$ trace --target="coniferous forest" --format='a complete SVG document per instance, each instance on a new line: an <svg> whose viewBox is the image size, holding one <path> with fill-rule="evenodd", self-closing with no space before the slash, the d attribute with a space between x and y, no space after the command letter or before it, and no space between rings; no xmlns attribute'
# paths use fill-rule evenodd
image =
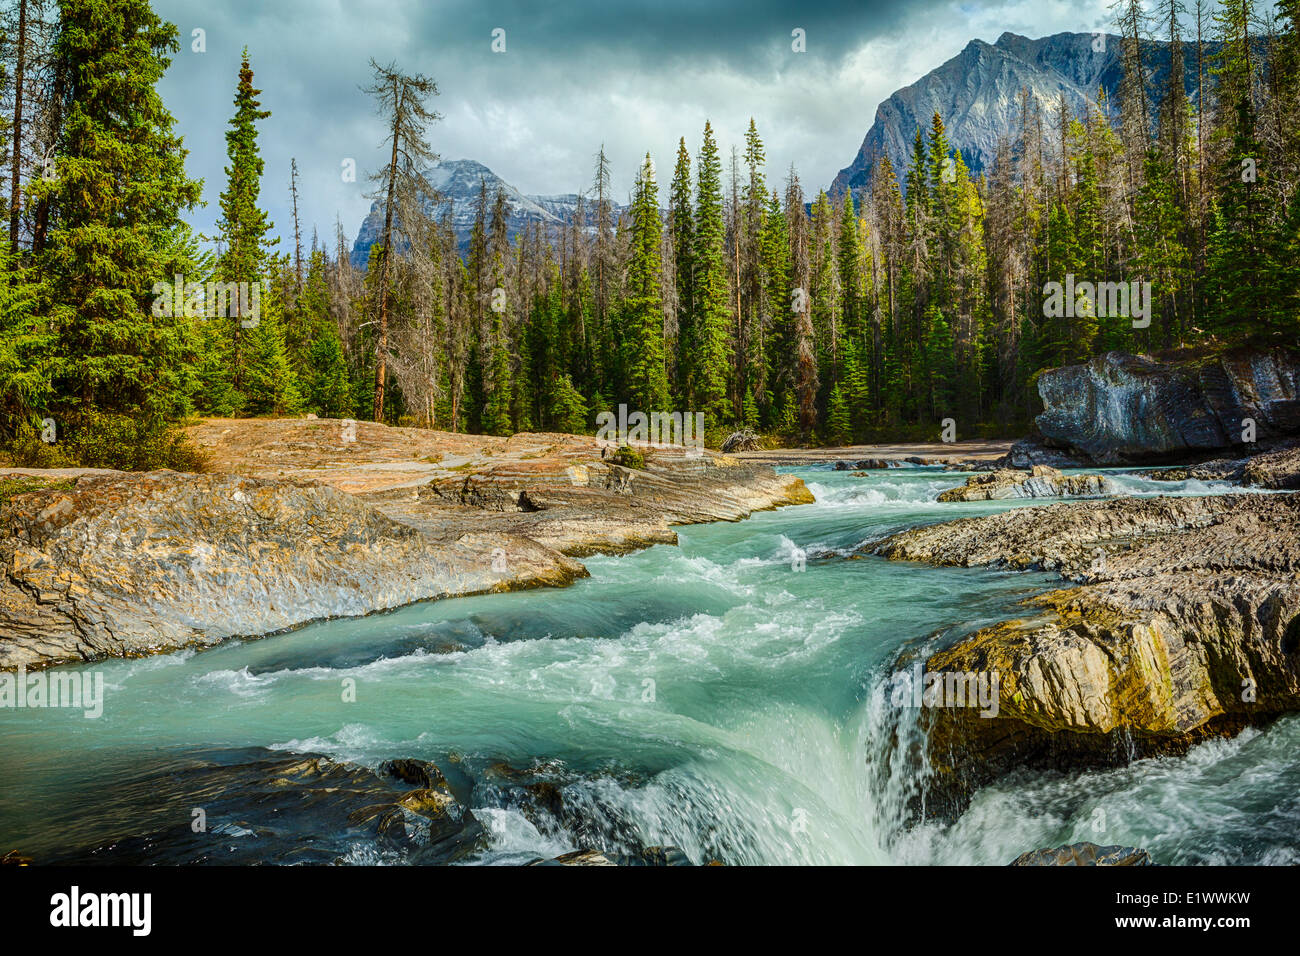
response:
<svg viewBox="0 0 1300 956"><path fill-rule="evenodd" d="M533 224L509 237L507 197L481 189L468 242L456 239L447 209L423 175L438 160L438 78L375 62L368 94L387 133L385 166L368 171L384 224L364 271L351 265L343 225L322 236L300 219L299 169L265 169L257 139L276 118L264 109L249 52L230 82L232 97L217 236L200 236L187 222L202 188L186 171L186 148L157 89L181 38L144 0L14 0L3 14L3 141L10 207L0 260L0 442L14 464L200 468L182 427L196 416L314 415L500 435L523 431L594 432L596 413L617 407L704 412L712 440L743 426L788 444L935 436L948 418L961 436L1022 434L1036 410L1036 373L1115 349L1144 352L1296 343L1300 323L1300 1L1159 2L1154 15L1132 0L1117 4L1114 32L1123 38L1124 84L1080 113L1021 94L1016 128L1007 131L991 167L975 176L949 142L942 115L917 133L906 169L879 156L866 189L833 196L766 162L762 131L751 120L741 149L722 154L712 127L684 131L670 168L646 154L631 197L613 195L606 152L596 142L579 211L564 229ZM1083 308L1047 315L1043 288L1070 275L1093 282L1151 283L1149 325ZM295 221L273 225L264 209L264 191L288 187ZM1192 89L1183 50L1196 50Z"/></svg>

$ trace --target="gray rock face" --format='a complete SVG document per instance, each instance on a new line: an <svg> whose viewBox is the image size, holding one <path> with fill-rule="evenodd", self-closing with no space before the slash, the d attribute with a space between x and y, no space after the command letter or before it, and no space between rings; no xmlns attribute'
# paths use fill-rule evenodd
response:
<svg viewBox="0 0 1300 956"><path fill-rule="evenodd" d="M1151 866L1152 862L1149 853L1142 849L1117 845L1101 846L1087 842L1082 842L1053 849L1041 849L1023 854L1009 865L1016 866Z"/></svg>
<svg viewBox="0 0 1300 956"><path fill-rule="evenodd" d="M1028 469L1039 464L1058 469L1079 467L1088 464L1077 456L1061 450L1046 447L1038 438L1027 438L1016 441L1006 455L992 463L995 467L1021 469Z"/></svg>
<svg viewBox="0 0 1300 956"><path fill-rule="evenodd" d="M874 120L854 161L837 175L828 192L837 197L850 188L856 195L869 185L872 169L881 156L888 156L901 183L917 129L928 130L935 111L943 117L952 147L959 150L974 175L992 166L1000 137L1011 136L1020 126L1020 90L1027 89L1045 115L1054 115L1061 94L1075 114L1094 101L1101 87L1113 104L1122 72L1120 61L1122 43L1118 36L1106 35L1099 51L1093 33L1064 33L1032 39L1007 32L992 45L976 38L958 54L913 84L896 92L878 106ZM1143 55L1147 68L1154 72L1151 89L1161 89L1169 68L1168 43L1143 43ZM1194 97L1197 84L1194 44L1184 43L1186 89Z"/></svg>
<svg viewBox="0 0 1300 956"><path fill-rule="evenodd" d="M1037 381L1045 409L1036 422L1047 442L1081 452L1098 464L1143 464L1199 456L1221 449L1242 448L1243 423L1248 419L1255 423L1256 441L1263 445L1300 432L1300 355L1282 348L1266 351L1236 351L1210 358L1165 362L1119 352L1110 352L1087 363L1045 371Z"/></svg>
<svg viewBox="0 0 1300 956"><path fill-rule="evenodd" d="M70 488L18 494L0 509L0 670L112 656L128 657L211 644L230 637L264 635L328 617L362 615L428 599L539 585L563 585L587 574L581 564L527 538L505 533L465 534L441 541L391 519L344 492L309 482L282 482L221 475L163 472L82 477Z"/></svg>
<svg viewBox="0 0 1300 956"><path fill-rule="evenodd" d="M885 557L955 566L1053 570L1079 584L1026 600L1031 616L987 626L928 657L927 671L998 674L999 711L988 717L968 708L935 709L928 727L931 812L959 813L976 788L1014 769L1122 765L1138 757L1183 752L1197 741L1268 722L1300 708L1300 496L1250 494L1179 498L1122 498L1031 507L901 532L874 547Z"/></svg>
<svg viewBox="0 0 1300 956"><path fill-rule="evenodd" d="M938 496L939 502L962 502L1030 498L1098 496L1115 493L1114 483L1100 474L1066 476L1049 466L1035 465L1028 471L1021 471L1002 469L972 476L964 486L945 491Z"/></svg>

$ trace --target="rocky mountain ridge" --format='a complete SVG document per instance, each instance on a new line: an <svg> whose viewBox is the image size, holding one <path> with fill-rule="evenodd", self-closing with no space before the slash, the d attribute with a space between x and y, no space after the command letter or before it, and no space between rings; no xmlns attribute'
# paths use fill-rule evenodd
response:
<svg viewBox="0 0 1300 956"><path fill-rule="evenodd" d="M856 196L869 185L873 169L883 155L890 158L902 187L916 129L928 130L935 111L942 116L951 145L958 150L973 176L992 167L1000 137L1013 138L1020 127L1020 91L1027 90L1047 118L1054 117L1061 95L1076 115L1087 106L1096 107L1101 90L1114 111L1121 76L1122 38L1108 33L1061 33L1034 39L1005 31L993 44L975 38L957 55L908 86L898 90L877 107L872 124L854 160L837 175L828 192L836 198L850 188ZM1168 77L1170 59L1168 43L1148 42L1141 47L1151 90L1160 90ZM1184 42L1184 70L1187 93L1194 100L1199 87L1194 43ZM1218 49L1218 44L1206 43L1207 55Z"/></svg>

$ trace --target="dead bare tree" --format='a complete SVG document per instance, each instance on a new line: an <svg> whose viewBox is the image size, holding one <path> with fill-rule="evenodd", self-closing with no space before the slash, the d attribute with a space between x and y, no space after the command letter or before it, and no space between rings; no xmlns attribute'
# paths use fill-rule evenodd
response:
<svg viewBox="0 0 1300 956"><path fill-rule="evenodd" d="M374 82L362 90L375 98L379 115L384 118L388 133L385 142L391 150L388 163L370 177L377 187L372 198L383 200L385 213L384 224L380 237L376 363L373 420L378 422L383 420L389 317L389 288L394 232L394 212L398 191L429 194L432 190L424 179L424 172L439 159L426 140L427 127L442 117L426 106L427 101L438 94L436 83L422 74L404 75L395 64L382 66L372 59L370 64L374 74Z"/></svg>

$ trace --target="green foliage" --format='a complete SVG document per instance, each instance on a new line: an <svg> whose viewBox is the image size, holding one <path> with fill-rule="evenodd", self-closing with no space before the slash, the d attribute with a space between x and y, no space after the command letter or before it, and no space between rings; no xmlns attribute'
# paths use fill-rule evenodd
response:
<svg viewBox="0 0 1300 956"><path fill-rule="evenodd" d="M850 443L852 436L852 432L849 414L840 386L836 385L831 390L825 427L825 436L828 443L835 445L844 445Z"/></svg>
<svg viewBox="0 0 1300 956"><path fill-rule="evenodd" d="M721 184L721 165L711 124L706 122L697 171L696 206L692 252L693 276L692 301L695 307L694 398L706 416L706 424L713 425L727 421L730 416L727 400L728 330L730 323L730 293L728 284Z"/></svg>
<svg viewBox="0 0 1300 956"><path fill-rule="evenodd" d="M38 430L28 423L23 423L18 428L14 437L7 447L6 453L11 466L30 468L64 468L77 466L78 462L72 455L66 445L43 440Z"/></svg>
<svg viewBox="0 0 1300 956"><path fill-rule="evenodd" d="M627 468L640 470L645 468L646 462L645 455L627 445L622 445L607 459L612 463Z"/></svg>
<svg viewBox="0 0 1300 956"><path fill-rule="evenodd" d="M245 52L236 81L219 226L220 255L205 254L182 217L200 197L184 170L185 149L155 88L177 46L175 28L154 16L146 0L62 0L45 118L54 141L52 172L25 185L32 244L15 259L0 250L0 441L23 462L200 467L179 427L191 414L373 417L381 381L383 419L500 434L535 428L587 432L593 414L624 402L642 411L704 411L709 436L743 425L788 442L933 436L939 418L957 418L964 436L1021 428L1037 410L1036 379L1044 368L1086 360L1104 350L1294 342L1300 331L1300 50L1297 0L1277 4L1277 29L1260 36L1257 0L1225 0L1215 19L1212 112L1196 117L1178 69L1153 70L1147 44L1125 44L1120 109L1102 94L1078 116L1063 102L1046 111L1027 93L992 165L974 176L936 113L916 132L902 185L887 156L873 166L870 188L806 201L793 167L782 194L769 186L763 142L752 119L726 184L713 127L706 123L695 164L681 139L663 219L650 158L640 165L630 208L620 213L604 149L582 215L562 230L533 225L509 237L507 198L481 190L465 254L450 226L417 216L395 217L391 257L375 244L365 277L351 269L342 237L333 257L313 243L304 274L279 255L260 196L264 171L257 126L268 119ZM1151 282L1151 327L1086 309L1073 315L1043 314L1043 285L1071 275L1081 282ZM201 316L158 295L174 278L254 283L261 291L259 316ZM398 159L388 200L409 211L421 199ZM37 430L45 417L57 422L59 442L43 442ZM1124 4L1120 32L1133 36L1136 5Z"/></svg>
<svg viewBox="0 0 1300 956"><path fill-rule="evenodd" d="M662 234L657 187L649 154L638 175L631 213L632 219L631 247L622 305L623 370L626 394L631 405L646 412L667 410L668 387L663 336L664 306L661 286L662 268L661 254Z"/></svg>
<svg viewBox="0 0 1300 956"><path fill-rule="evenodd" d="M193 444L181 425L169 423L161 429L124 415L89 411L80 415L70 424L70 437L59 443L60 451L65 451L69 459L84 467L113 468L129 471L139 471L163 468L185 472L200 472L207 469L207 456Z"/></svg>
<svg viewBox="0 0 1300 956"><path fill-rule="evenodd" d="M149 448L167 447L172 431L169 422L188 413L193 329L184 316L155 314L153 284L190 271L180 214L198 202L200 184L185 176L182 142L155 88L177 46L175 27L156 18L145 0L64 0L54 54L57 69L67 78L62 122L56 145L53 178L32 182L29 193L48 210L50 225L47 243L33 254L34 308L51 335L50 350L37 367L48 367L52 392L45 406L78 449L104 448L94 434L83 431L94 415L107 422L131 421L134 435ZM141 460L141 455L122 448L119 456L95 454L99 462L111 466Z"/></svg>
<svg viewBox="0 0 1300 956"><path fill-rule="evenodd" d="M256 122L270 117L270 112L260 109L259 91L253 87L253 75L246 48L243 49L234 102L235 112L226 135L229 164L225 169L227 187L220 197L222 216L217 224L225 250L218 262L218 274L227 281L255 282L263 279L267 262L268 246L275 243L266 237L272 225L258 205L261 180L264 168L257 141Z"/></svg>
<svg viewBox="0 0 1300 956"><path fill-rule="evenodd" d="M566 375L559 376L551 400L550 415L555 427L558 431L574 434L585 434L591 430L593 419L589 414L587 405L582 396L573 385L570 376Z"/></svg>

